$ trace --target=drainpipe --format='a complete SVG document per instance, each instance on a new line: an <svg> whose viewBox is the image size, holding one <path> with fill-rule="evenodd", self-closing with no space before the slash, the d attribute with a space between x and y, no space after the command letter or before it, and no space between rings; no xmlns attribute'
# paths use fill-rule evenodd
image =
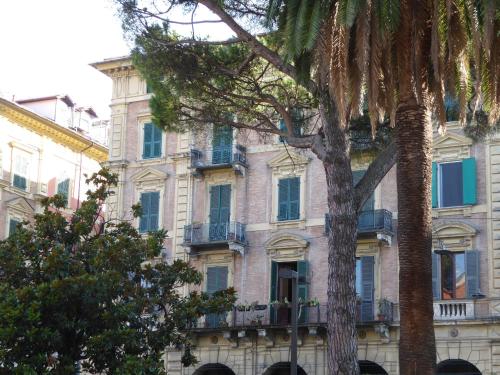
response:
<svg viewBox="0 0 500 375"><path fill-rule="evenodd" d="M85 151L94 146L95 142L91 141L90 140L91 144L80 151L80 156L79 175L78 191L77 200L77 209L81 208L80 207L80 200L81 184L82 170L83 154Z"/></svg>

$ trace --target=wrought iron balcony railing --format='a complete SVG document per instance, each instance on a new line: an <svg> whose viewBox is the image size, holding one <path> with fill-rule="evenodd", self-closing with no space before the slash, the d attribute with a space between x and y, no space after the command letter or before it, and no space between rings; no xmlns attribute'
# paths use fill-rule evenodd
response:
<svg viewBox="0 0 500 375"><path fill-rule="evenodd" d="M367 234L380 232L388 234L392 234L392 214L390 211L383 209L373 210L365 211L361 212L358 219L358 234ZM328 234L332 225L331 216L327 213L325 216L325 233Z"/></svg>
<svg viewBox="0 0 500 375"><path fill-rule="evenodd" d="M226 223L189 224L184 227L184 245L192 246L196 246L216 244L233 242L245 245L246 243L246 235L245 224L237 222L228 222Z"/></svg>
<svg viewBox="0 0 500 375"><path fill-rule="evenodd" d="M196 148L191 149L191 168L199 170L231 167L237 164L244 166L247 166L246 149L244 146L236 144L227 146L201 150Z"/></svg>

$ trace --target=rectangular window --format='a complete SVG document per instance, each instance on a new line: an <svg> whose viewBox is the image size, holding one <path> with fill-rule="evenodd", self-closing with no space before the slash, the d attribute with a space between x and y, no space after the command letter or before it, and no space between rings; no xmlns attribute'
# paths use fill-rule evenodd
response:
<svg viewBox="0 0 500 375"><path fill-rule="evenodd" d="M362 321L369 321L374 320L374 277L375 273L374 266L374 256L363 256L356 259L356 294L358 298L358 319Z"/></svg>
<svg viewBox="0 0 500 375"><path fill-rule="evenodd" d="M465 253L452 253L450 254L445 254L441 255L441 283L442 299L455 299L466 298L466 290L465 286L466 282L465 275Z"/></svg>
<svg viewBox="0 0 500 375"><path fill-rule="evenodd" d="M474 158L469 158L454 162L436 163L432 163L432 208L451 207L476 204L476 163Z"/></svg>
<svg viewBox="0 0 500 375"><path fill-rule="evenodd" d="M58 183L57 188L57 194L63 196L65 199L65 206L68 206L69 198L69 184L70 180L68 179L66 179Z"/></svg>
<svg viewBox="0 0 500 375"><path fill-rule="evenodd" d="M206 291L208 294L212 294L215 292L227 289L228 285L228 266L211 266L207 267L206 284ZM208 314L206 317L206 323L207 327L213 328L221 326L221 322L225 322L226 318L226 314Z"/></svg>
<svg viewBox="0 0 500 375"><path fill-rule="evenodd" d="M231 195L231 185L215 185L210 188L210 202L209 225L209 241L221 241L228 240L228 236L230 217Z"/></svg>
<svg viewBox="0 0 500 375"><path fill-rule="evenodd" d="M298 220L300 217L300 177L294 177L288 178L280 179L278 183L278 221L294 220Z"/></svg>
<svg viewBox="0 0 500 375"><path fill-rule="evenodd" d="M162 151L162 139L163 131L159 127L152 123L145 123L143 130L143 159L148 159L157 158L161 157Z"/></svg>
<svg viewBox="0 0 500 375"><path fill-rule="evenodd" d="M29 161L30 159L29 154L22 152L18 152L14 154L13 173L13 186L22 190L28 190L29 174Z"/></svg>
<svg viewBox="0 0 500 375"><path fill-rule="evenodd" d="M232 128L229 126L214 126L213 131L212 148L212 164L227 164L232 162L232 151L233 137Z"/></svg>
<svg viewBox="0 0 500 375"><path fill-rule="evenodd" d="M139 227L139 232L144 233L146 232L158 230L159 226L159 202L160 196L159 192L148 192L146 193L141 193L140 203L141 201L142 214L140 218Z"/></svg>
<svg viewBox="0 0 500 375"><path fill-rule="evenodd" d="M14 219L10 219L9 222L9 230L8 235L12 235L16 230L17 229L17 225L20 224L20 221Z"/></svg>

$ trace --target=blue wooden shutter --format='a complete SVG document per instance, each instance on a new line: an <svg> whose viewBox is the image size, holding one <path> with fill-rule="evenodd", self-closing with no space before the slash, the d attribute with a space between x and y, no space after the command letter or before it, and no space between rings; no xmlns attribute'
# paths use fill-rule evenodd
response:
<svg viewBox="0 0 500 375"><path fill-rule="evenodd" d="M278 286L278 263L273 261L271 263L270 287L270 303L275 301L277 300ZM277 317L277 308L271 304L270 309L270 321L272 324L276 323Z"/></svg>
<svg viewBox="0 0 500 375"><path fill-rule="evenodd" d="M70 180L69 179L65 179L65 180L59 183L57 187L57 194L61 195L65 197L65 202L66 207L68 205L69 197L69 184Z"/></svg>
<svg viewBox="0 0 500 375"><path fill-rule="evenodd" d="M463 205L473 205L477 203L476 184L476 162L474 157L462 160L462 168L463 190Z"/></svg>
<svg viewBox="0 0 500 375"><path fill-rule="evenodd" d="M163 133L161 129L157 126L153 124L152 129L152 157L157 158L157 157L161 157L162 147L162 135Z"/></svg>
<svg viewBox="0 0 500 375"><path fill-rule="evenodd" d="M440 267L441 269L440 262L440 255L437 254L433 252L432 255L432 285L433 297L436 301L437 300L441 299L441 292Z"/></svg>
<svg viewBox="0 0 500 375"><path fill-rule="evenodd" d="M479 270L479 252L476 250L471 250L469 251L465 251L465 262L466 280L466 284L467 298L473 298L473 296L478 294L480 290L479 279L480 275Z"/></svg>
<svg viewBox="0 0 500 375"><path fill-rule="evenodd" d="M288 220L289 216L288 207L289 209L289 187L290 179L280 179L278 183L278 221Z"/></svg>
<svg viewBox="0 0 500 375"><path fill-rule="evenodd" d="M159 201L160 199L159 192L151 192L150 195L149 219L149 224L148 231L153 231L158 230L159 218Z"/></svg>
<svg viewBox="0 0 500 375"><path fill-rule="evenodd" d="M289 179L289 220L295 220L300 218L300 177L297 177Z"/></svg>
<svg viewBox="0 0 500 375"><path fill-rule="evenodd" d="M153 124L151 123L146 123L145 125L144 123L144 128L143 133L144 131L143 146L143 159L151 158L152 157L153 149Z"/></svg>
<svg viewBox="0 0 500 375"><path fill-rule="evenodd" d="M432 207L437 209L438 205L438 190L437 171L438 167L436 162L432 162Z"/></svg>
<svg viewBox="0 0 500 375"><path fill-rule="evenodd" d="M17 229L17 225L20 223L19 221L14 219L10 219L9 224L9 230L8 234L9 236L13 234Z"/></svg>
<svg viewBox="0 0 500 375"><path fill-rule="evenodd" d="M308 285L309 263L305 260L303 261L297 261L297 271L299 279L298 280L298 296L300 300L304 303L308 301L309 294L308 293ZM299 323L306 323L308 320L308 308L305 306L302 307L301 315L299 318Z"/></svg>
<svg viewBox="0 0 500 375"><path fill-rule="evenodd" d="M361 286L362 284L361 297L362 301L361 308L361 321L369 321L374 320L374 256L364 256L360 258L361 264L361 279L362 277Z"/></svg>
<svg viewBox="0 0 500 375"><path fill-rule="evenodd" d="M150 193L142 193L141 196L140 200L142 212L142 214L140 218L139 231L142 232L147 232L149 227L149 220L150 212L151 198Z"/></svg>

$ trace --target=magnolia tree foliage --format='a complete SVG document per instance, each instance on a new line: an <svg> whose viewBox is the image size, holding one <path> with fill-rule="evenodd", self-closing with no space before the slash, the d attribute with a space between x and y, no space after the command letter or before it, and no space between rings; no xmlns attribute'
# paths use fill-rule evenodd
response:
<svg viewBox="0 0 500 375"><path fill-rule="evenodd" d="M203 275L179 259L169 263L159 261L166 232L161 230L142 237L129 221L104 221L102 216L103 202L112 192L111 187L117 183L117 176L104 169L87 180L95 186L79 209L69 218L63 212L64 198L59 195L43 200L44 213L36 215L33 223L25 222L8 238L0 243L0 361L0 374L74 374L79 366L86 372L104 374L163 374L162 353L167 346L185 347L183 362L187 365L197 361L190 353L188 338L182 331L186 324L208 312L219 312L229 310L236 298L232 289L210 295L194 292L185 296L177 290L188 284L200 284ZM132 208L134 217L140 213L140 205Z"/></svg>

